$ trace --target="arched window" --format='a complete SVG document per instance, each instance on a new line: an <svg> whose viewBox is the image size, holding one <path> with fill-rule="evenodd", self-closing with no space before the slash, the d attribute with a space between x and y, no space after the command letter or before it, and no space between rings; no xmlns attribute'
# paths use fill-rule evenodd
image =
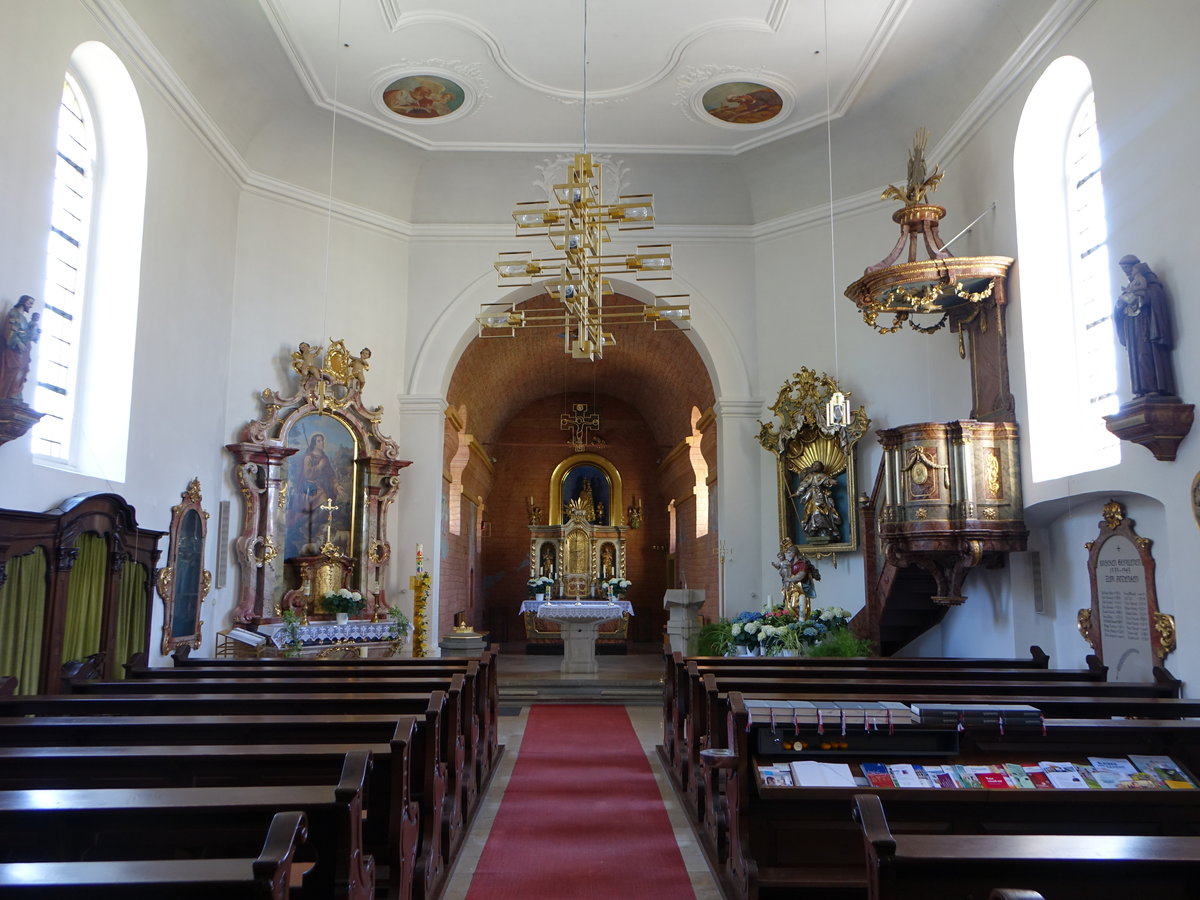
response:
<svg viewBox="0 0 1200 900"><path fill-rule="evenodd" d="M56 160L42 320L43 333L38 355L34 408L47 414L33 430L33 448L37 461L114 481L124 481L132 388L147 165L146 133L141 106L128 72L113 52L101 43L87 42L75 49L65 76L56 145Z"/></svg>
<svg viewBox="0 0 1200 900"><path fill-rule="evenodd" d="M1029 95L1018 128L1014 151L1014 169L1020 288L1027 385L1031 474L1037 482L1116 465L1120 460L1120 441L1106 430L1103 416L1117 411L1115 339L1111 320L1112 300L1101 166L1101 150L1090 74L1084 62L1065 56L1049 65Z"/></svg>

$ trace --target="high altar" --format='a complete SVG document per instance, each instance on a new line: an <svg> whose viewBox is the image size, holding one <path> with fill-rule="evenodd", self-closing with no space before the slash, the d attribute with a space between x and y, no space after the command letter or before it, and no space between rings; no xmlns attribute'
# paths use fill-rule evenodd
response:
<svg viewBox="0 0 1200 900"><path fill-rule="evenodd" d="M579 453L560 463L551 478L550 507L558 524L539 524L540 512L530 501L530 578L543 576L551 579L546 600L609 599L608 580L626 577L625 526L613 523L614 510L621 510L620 475L609 461L595 454ZM560 626L527 611L523 615L527 642L530 647L557 647L561 645ZM626 615L600 626L597 641L599 645L623 650L628 637L628 619Z"/></svg>

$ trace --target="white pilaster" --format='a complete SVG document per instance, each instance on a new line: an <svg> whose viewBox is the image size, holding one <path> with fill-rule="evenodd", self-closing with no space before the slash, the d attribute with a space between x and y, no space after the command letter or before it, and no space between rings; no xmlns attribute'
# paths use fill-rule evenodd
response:
<svg viewBox="0 0 1200 900"><path fill-rule="evenodd" d="M732 400L722 398L714 405L714 412L718 420L718 538L729 550L724 568L723 601L724 615L731 616L743 610L762 607L763 581L766 558L762 546L765 516L775 516L774 504L767 505L760 495L761 467L766 456L756 439L759 428L758 420L764 413L763 401L756 400Z"/></svg>

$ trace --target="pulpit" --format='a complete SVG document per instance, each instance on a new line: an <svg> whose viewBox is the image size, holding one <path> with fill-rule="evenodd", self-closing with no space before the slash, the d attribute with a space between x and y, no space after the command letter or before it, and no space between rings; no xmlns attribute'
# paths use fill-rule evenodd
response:
<svg viewBox="0 0 1200 900"><path fill-rule="evenodd" d="M695 654L697 640L700 628L699 613L705 601L705 590L672 589L665 592L664 599L664 608L668 610L667 634L671 651L689 655Z"/></svg>

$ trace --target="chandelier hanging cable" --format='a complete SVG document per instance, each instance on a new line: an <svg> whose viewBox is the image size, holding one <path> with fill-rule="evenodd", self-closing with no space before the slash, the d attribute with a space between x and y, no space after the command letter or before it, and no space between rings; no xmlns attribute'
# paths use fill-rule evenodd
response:
<svg viewBox="0 0 1200 900"><path fill-rule="evenodd" d="M618 274L633 275L636 281L670 280L672 271L671 244L640 244L633 253L602 252L610 241L609 227L622 231L651 230L654 224L653 194L621 194L615 203L603 202L603 165L592 158L587 145L587 0L584 0L583 31L582 149L567 168L565 182L553 186L551 199L518 203L513 213L517 237L547 237L557 255L536 258L530 251L501 252L494 265L500 287L528 286L543 278L547 295L560 303L562 308L521 310L512 302L484 304L477 318L480 337L512 337L520 327L562 327L565 351L574 358L592 361L603 357L603 349L616 343L610 328L617 324L650 323L657 329L686 326L691 317L686 294L656 295L652 306L640 303L617 304L605 301L615 293L607 277Z"/></svg>

